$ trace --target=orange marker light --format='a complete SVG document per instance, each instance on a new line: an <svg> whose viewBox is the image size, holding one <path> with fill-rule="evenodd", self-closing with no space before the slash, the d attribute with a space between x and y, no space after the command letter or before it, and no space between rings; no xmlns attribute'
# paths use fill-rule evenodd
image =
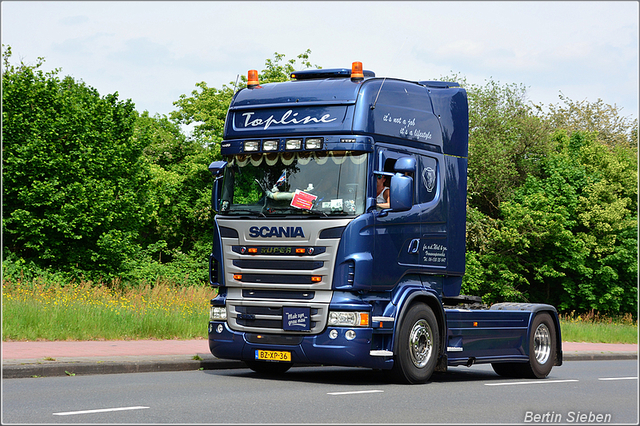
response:
<svg viewBox="0 0 640 426"><path fill-rule="evenodd" d="M304 248L296 248L296 254L304 254L306 253L306 249Z"/></svg>
<svg viewBox="0 0 640 426"><path fill-rule="evenodd" d="M478 326L478 322L473 322L473 326L476 327Z"/></svg>
<svg viewBox="0 0 640 426"><path fill-rule="evenodd" d="M240 274L234 274L233 277L236 280L242 280L242 275Z"/></svg>
<svg viewBox="0 0 640 426"><path fill-rule="evenodd" d="M361 313L360 316L360 326L368 326L369 324L369 314L367 313ZM381 324L382 326L382 323Z"/></svg>
<svg viewBox="0 0 640 426"><path fill-rule="evenodd" d="M254 87L259 85L258 75L258 71L256 70L249 70L248 73L248 79L247 86L250 87Z"/></svg>
<svg viewBox="0 0 640 426"><path fill-rule="evenodd" d="M256 248L249 248L248 251L249 253L253 253L254 254L258 252L258 249Z"/></svg>
<svg viewBox="0 0 640 426"><path fill-rule="evenodd" d="M352 65L351 75L351 79L364 79L363 69L362 66L362 62L353 62Z"/></svg>
<svg viewBox="0 0 640 426"><path fill-rule="evenodd" d="M322 278L321 276L312 276L311 279L312 282L321 282Z"/></svg>

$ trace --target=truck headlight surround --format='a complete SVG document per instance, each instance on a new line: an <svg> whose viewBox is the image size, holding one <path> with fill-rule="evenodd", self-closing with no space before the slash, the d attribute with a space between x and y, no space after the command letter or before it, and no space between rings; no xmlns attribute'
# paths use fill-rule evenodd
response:
<svg viewBox="0 0 640 426"><path fill-rule="evenodd" d="M226 307L212 306L210 310L210 321L226 321L227 318Z"/></svg>
<svg viewBox="0 0 640 426"><path fill-rule="evenodd" d="M330 326L360 327L370 327L370 317L369 312L343 311L332 311L329 313L328 324Z"/></svg>

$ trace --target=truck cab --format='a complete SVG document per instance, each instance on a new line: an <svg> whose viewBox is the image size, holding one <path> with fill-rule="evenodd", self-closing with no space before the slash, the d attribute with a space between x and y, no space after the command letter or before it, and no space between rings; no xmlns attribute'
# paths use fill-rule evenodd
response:
<svg viewBox="0 0 640 426"><path fill-rule="evenodd" d="M561 359L557 316L553 307L534 306L521 312L514 309L501 310L499 319L514 322L513 334L498 332L496 350L478 354L465 352L465 338L473 347L473 333L466 333L467 312L456 307L449 313L445 305L459 296L465 265L466 183L468 148L468 109L466 91L456 83L379 78L356 62L351 68L308 70L292 73L292 81L259 85L255 71L250 72L248 87L235 93L227 115L221 151L223 160L209 165L214 179L212 201L215 212L214 244L210 260L210 283L219 290L212 302L209 329L210 352L217 357L245 360L252 369L262 372L284 372L295 363L358 366L390 370L403 381L417 383L426 381L434 370L471 362L524 363L529 362L530 331L527 326L539 310L549 316L546 351L553 352L551 365ZM389 180L389 207L381 208L376 201L376 179ZM461 327L448 327L448 315Z"/></svg>

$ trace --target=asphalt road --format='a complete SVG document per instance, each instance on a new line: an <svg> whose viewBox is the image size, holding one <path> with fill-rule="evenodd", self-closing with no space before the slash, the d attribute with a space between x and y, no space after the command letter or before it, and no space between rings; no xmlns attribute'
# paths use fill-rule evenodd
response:
<svg viewBox="0 0 640 426"><path fill-rule="evenodd" d="M493 372L490 366L455 367L445 374L434 374L431 382L423 385L401 385L388 383L382 373L367 369L336 367L295 367L280 378L263 377L247 369L94 375L3 380L2 423L92 424L103 423L199 423L294 424L307 423L428 424L441 423L462 424L493 423L589 423L599 422L638 424L638 364L636 360L573 361L554 368L548 378L543 380L504 379Z"/></svg>

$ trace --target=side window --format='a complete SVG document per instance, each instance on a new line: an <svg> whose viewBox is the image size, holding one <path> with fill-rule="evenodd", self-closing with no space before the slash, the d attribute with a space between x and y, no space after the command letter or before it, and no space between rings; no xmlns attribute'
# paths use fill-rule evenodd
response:
<svg viewBox="0 0 640 426"><path fill-rule="evenodd" d="M424 156L420 156L420 166L418 167L419 173L415 180L417 181L418 187L418 195L420 203L427 203L433 200L439 191L439 182L438 163L435 158Z"/></svg>

